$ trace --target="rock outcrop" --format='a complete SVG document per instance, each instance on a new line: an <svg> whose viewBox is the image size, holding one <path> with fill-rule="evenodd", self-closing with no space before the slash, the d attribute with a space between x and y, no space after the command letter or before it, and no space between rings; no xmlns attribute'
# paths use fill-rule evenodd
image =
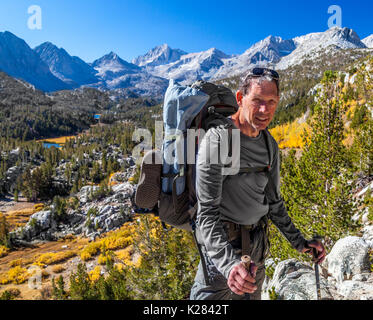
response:
<svg viewBox="0 0 373 320"><path fill-rule="evenodd" d="M274 290L278 299L283 300L316 300L317 298L316 290L315 273L311 267L304 264L295 259L289 259L279 263L276 268L272 280L265 282L263 298L269 299L269 291ZM333 298L328 286L327 278L326 280L321 274L320 279L321 295L323 299L327 299L329 300Z"/></svg>
<svg viewBox="0 0 373 320"><path fill-rule="evenodd" d="M353 236L349 236L337 241L330 252L327 256L323 264L328 271L328 272L338 283L342 283L345 280L351 280L353 276L367 272L369 272L370 268L369 253L370 247L363 238Z"/></svg>
<svg viewBox="0 0 373 320"><path fill-rule="evenodd" d="M103 197L95 200L94 193L100 188L97 186L84 186L76 195L76 199L77 203L74 209L69 209L62 217L57 214L57 211L53 204L48 209L33 214L26 225L10 233L11 242L16 245L20 243L44 240L50 241L59 239L69 234L89 236L92 240L103 233L114 230L118 228L131 219L133 212L131 199L133 195L135 186L126 180L133 175L135 168L135 164L132 160L132 165L124 172L118 173L114 175L111 182L115 184L111 188L111 192Z"/></svg>
<svg viewBox="0 0 373 320"><path fill-rule="evenodd" d="M373 300L373 274L372 269L373 242L370 240L372 228L364 227L366 231L362 237L348 236L337 241L323 263L320 267L320 277L321 299L332 300ZM293 259L289 259L281 262L276 266L272 280L267 277L263 286L262 295L262 299L270 299L270 291L277 299L284 300L313 300L317 299L316 290L316 281L314 269L310 266Z"/></svg>

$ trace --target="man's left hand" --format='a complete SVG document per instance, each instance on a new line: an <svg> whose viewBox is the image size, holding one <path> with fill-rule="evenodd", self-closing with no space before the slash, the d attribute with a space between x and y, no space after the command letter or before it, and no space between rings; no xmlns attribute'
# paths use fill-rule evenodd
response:
<svg viewBox="0 0 373 320"><path fill-rule="evenodd" d="M321 241L317 240L307 240L307 244L306 245L303 249L302 252L311 254L313 257L313 261L317 264L319 264L323 262L325 258L326 254L325 248L324 247Z"/></svg>

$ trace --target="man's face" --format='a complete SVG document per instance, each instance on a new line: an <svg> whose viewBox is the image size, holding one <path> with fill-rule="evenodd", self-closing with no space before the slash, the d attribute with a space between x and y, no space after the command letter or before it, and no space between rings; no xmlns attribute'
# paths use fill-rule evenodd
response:
<svg viewBox="0 0 373 320"><path fill-rule="evenodd" d="M248 94L244 95L244 97L240 91L237 92L237 99L238 105L242 108L241 113L246 121L255 131L264 130L269 124L272 120L279 102L279 98L276 85L273 81L262 81L261 83L253 82Z"/></svg>

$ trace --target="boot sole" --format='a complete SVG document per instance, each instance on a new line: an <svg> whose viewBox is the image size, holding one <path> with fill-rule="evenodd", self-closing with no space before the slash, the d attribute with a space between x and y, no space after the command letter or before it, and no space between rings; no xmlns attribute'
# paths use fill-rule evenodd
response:
<svg viewBox="0 0 373 320"><path fill-rule="evenodd" d="M136 192L135 198L135 202L138 207L146 209L152 209L157 203L159 199L161 190L161 180L162 164L156 164L155 162L159 162L162 160L158 151L152 150L144 155L142 162L139 181Z"/></svg>

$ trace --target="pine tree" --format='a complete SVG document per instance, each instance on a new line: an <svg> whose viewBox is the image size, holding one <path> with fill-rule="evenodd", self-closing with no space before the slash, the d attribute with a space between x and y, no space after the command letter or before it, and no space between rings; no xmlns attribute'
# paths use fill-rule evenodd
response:
<svg viewBox="0 0 373 320"><path fill-rule="evenodd" d="M8 235L9 233L9 225L4 214L0 212L0 245L8 247L10 246Z"/></svg>
<svg viewBox="0 0 373 320"><path fill-rule="evenodd" d="M353 231L358 226L353 223L351 219L357 209L357 205L352 197L351 173L348 169L350 168L350 158L346 148L343 144L344 134L344 125L342 117L346 111L344 103L344 94L342 90L343 84L336 73L326 71L321 82L322 87L317 96L317 102L310 125L311 133L304 132L303 138L304 144L304 149L299 159L295 158L295 152L290 152L288 156L284 158L282 165L282 184L281 191L290 215L295 224L308 239L316 233L325 237L325 243L328 248L343 235ZM275 238L275 249L287 245L286 255L291 255L288 244L278 234ZM271 253L276 254L273 249Z"/></svg>
<svg viewBox="0 0 373 320"><path fill-rule="evenodd" d="M371 69L373 66L373 58L367 61L368 66L364 63L362 64L361 69L357 74L356 78L357 86L360 90L355 90L356 98L361 98L362 104L359 109L356 110L354 117L355 123L354 122L350 125L355 128L355 139L352 147L352 151L355 157L354 161L360 174L367 176L373 176L373 106L373 75Z"/></svg>
<svg viewBox="0 0 373 320"><path fill-rule="evenodd" d="M54 299L61 300L65 300L67 297L67 293L65 290L65 284L62 275L61 275L57 278L57 282L56 283L54 278L52 278L52 294L54 298Z"/></svg>
<svg viewBox="0 0 373 320"><path fill-rule="evenodd" d="M358 171L364 176L373 176L373 118L369 115L369 119L364 122L359 128L356 132L356 134L352 148L354 152L357 168Z"/></svg>
<svg viewBox="0 0 373 320"><path fill-rule="evenodd" d="M78 264L77 271L76 273L72 273L70 277L70 293L71 299L76 300L89 300L93 299L96 300L99 298L99 294L92 286L85 264Z"/></svg>

